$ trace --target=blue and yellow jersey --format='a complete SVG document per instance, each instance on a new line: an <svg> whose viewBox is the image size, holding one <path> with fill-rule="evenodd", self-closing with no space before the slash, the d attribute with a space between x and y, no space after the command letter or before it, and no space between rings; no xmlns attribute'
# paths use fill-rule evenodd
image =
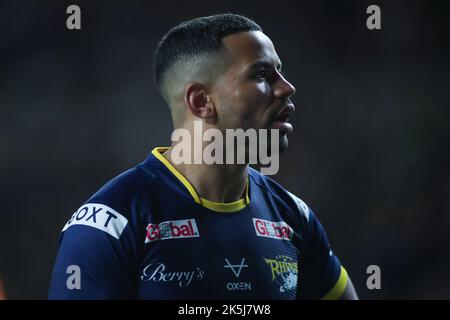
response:
<svg viewBox="0 0 450 320"><path fill-rule="evenodd" d="M241 200L231 203L218 203L201 198L187 179L170 164L161 154L168 148L155 148L144 162L114 178L104 186L77 210L63 228L51 281L49 299L337 299L343 292L347 282L347 273L331 249L323 227L312 211L305 203L272 180L250 168L245 196Z"/></svg>

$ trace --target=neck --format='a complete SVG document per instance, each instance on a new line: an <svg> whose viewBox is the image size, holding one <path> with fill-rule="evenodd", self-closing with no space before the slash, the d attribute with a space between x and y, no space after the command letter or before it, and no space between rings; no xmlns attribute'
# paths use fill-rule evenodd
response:
<svg viewBox="0 0 450 320"><path fill-rule="evenodd" d="M197 193L201 198L216 202L227 203L237 201L243 198L247 185L248 165L238 165L214 164L210 165L206 164L175 164L172 160L172 146L163 155L192 185L195 189Z"/></svg>

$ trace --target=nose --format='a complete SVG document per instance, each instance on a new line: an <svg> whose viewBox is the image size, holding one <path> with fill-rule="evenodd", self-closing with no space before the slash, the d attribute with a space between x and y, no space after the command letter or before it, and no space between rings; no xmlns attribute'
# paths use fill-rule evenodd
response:
<svg viewBox="0 0 450 320"><path fill-rule="evenodd" d="M278 80L276 82L274 86L274 95L277 97L284 98L288 98L294 95L296 91L295 87L288 81L284 78L282 74L279 74Z"/></svg>

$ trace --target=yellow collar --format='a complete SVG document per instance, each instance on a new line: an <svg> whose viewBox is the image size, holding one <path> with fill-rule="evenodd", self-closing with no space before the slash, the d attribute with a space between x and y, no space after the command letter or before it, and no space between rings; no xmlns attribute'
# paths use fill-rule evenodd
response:
<svg viewBox="0 0 450 320"><path fill-rule="evenodd" d="M167 167L172 174L184 185L196 203L197 203L211 210L219 212L235 212L240 210L246 207L250 202L248 192L249 184L248 179L245 193L245 197L237 201L228 203L215 202L199 197L196 191L189 181L161 154L168 150L168 147L157 147L152 150L152 154Z"/></svg>

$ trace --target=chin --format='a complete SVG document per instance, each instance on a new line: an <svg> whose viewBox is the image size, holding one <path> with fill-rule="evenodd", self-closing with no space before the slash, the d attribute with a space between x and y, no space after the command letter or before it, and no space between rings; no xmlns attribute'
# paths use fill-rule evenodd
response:
<svg viewBox="0 0 450 320"><path fill-rule="evenodd" d="M279 153L281 154L285 152L287 150L288 146L288 140L286 135L285 135L281 137L279 143Z"/></svg>
<svg viewBox="0 0 450 320"><path fill-rule="evenodd" d="M274 149L271 144L269 139L267 142L268 148L267 152L268 156L271 156L277 153L280 154L284 153L287 150L288 146L288 139L286 135L283 135L283 136L279 138L278 146L278 150L272 150Z"/></svg>

